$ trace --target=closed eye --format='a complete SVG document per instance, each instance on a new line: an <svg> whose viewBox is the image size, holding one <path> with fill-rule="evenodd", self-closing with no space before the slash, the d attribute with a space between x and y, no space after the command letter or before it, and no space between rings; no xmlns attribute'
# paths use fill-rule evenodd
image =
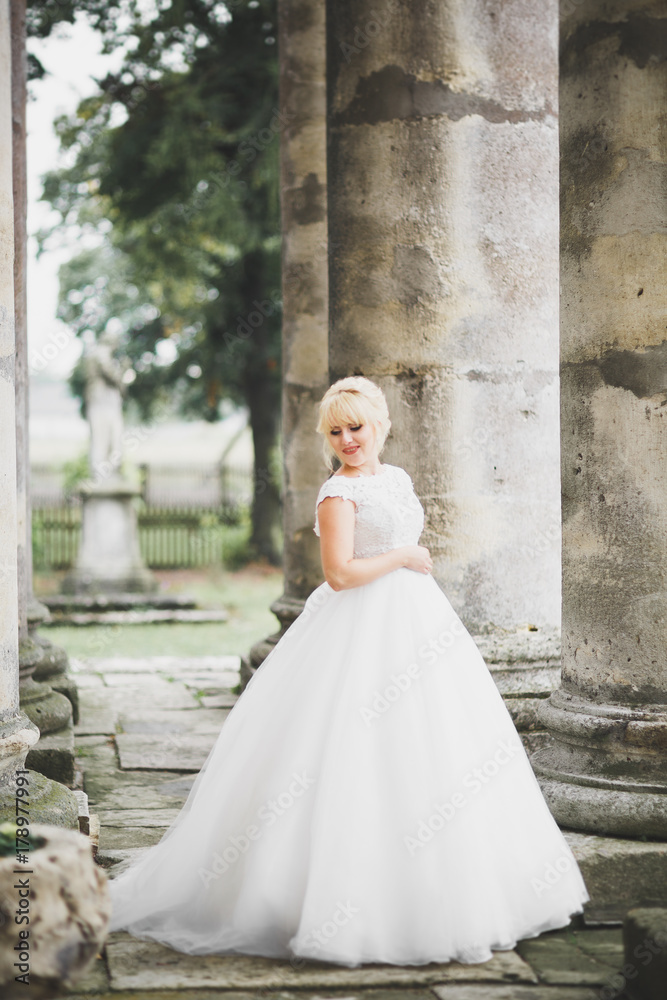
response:
<svg viewBox="0 0 667 1000"><path fill-rule="evenodd" d="M363 425L357 425L351 426L350 424L350 431L356 432L360 430ZM331 435L336 436L341 433L340 429L332 429L330 432Z"/></svg>

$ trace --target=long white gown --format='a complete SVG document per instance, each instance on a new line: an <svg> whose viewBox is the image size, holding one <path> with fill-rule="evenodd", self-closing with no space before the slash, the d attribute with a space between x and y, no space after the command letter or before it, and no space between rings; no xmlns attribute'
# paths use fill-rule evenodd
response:
<svg viewBox="0 0 667 1000"><path fill-rule="evenodd" d="M483 962L522 939L565 925L589 897L580 870L544 799L510 715L476 645L433 578L402 567L362 587L336 592L325 582L308 598L303 612L264 661L231 712L181 812L160 843L111 883L112 926L189 953L240 953L356 965L373 962L414 965L438 961ZM332 477L323 484L317 501L337 495L355 502L355 556L368 557L420 539L424 513L405 470L385 464L375 476Z"/></svg>

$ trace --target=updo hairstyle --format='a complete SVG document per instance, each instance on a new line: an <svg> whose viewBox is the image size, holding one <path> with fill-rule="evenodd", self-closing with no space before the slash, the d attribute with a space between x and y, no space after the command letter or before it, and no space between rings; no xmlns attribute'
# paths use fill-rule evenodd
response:
<svg viewBox="0 0 667 1000"><path fill-rule="evenodd" d="M350 376L339 380L331 385L320 402L317 432L323 435L323 454L328 469L333 471L335 454L329 442L329 433L332 428L346 425L369 424L375 428L378 454L382 451L391 426L386 399L381 388L364 376Z"/></svg>

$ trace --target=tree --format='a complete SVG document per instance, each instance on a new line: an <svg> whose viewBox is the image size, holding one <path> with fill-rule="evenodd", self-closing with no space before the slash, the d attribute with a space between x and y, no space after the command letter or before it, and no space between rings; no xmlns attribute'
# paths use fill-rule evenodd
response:
<svg viewBox="0 0 667 1000"><path fill-rule="evenodd" d="M46 177L44 195L67 223L98 236L98 245L63 268L60 315L80 332L96 328L83 315L97 302L96 324L114 319L124 330L127 352L137 367L137 378L128 390L146 415L159 395L174 391L184 411L217 420L221 400L226 397L247 404L256 454L251 544L256 554L277 562L276 536L280 518L279 497L272 456L277 436L280 393L280 250L278 174L279 134L284 124L277 110L277 66L273 32L274 0L232 2L227 6L189 0L155 11L149 21L132 3L124 31L106 26L104 35L126 45L123 70L101 81L98 93L82 102L74 116L57 121L57 128L71 165ZM109 297L90 270L115 281L116 292ZM125 307L118 302L118 277L131 290ZM167 342L174 360L165 364Z"/></svg>

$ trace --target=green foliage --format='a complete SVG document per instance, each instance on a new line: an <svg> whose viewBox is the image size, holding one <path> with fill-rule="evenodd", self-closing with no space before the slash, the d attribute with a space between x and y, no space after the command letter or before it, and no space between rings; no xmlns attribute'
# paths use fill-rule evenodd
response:
<svg viewBox="0 0 667 1000"><path fill-rule="evenodd" d="M83 101L74 116L60 119L55 126L72 164L45 177L44 196L67 222L105 237L97 249L87 250L62 268L59 316L83 335L88 329L98 335L111 319L125 336L125 349L138 375L129 392L145 414L165 390L176 391L184 411L216 420L223 396L243 402L249 380L260 378L278 385L280 336L280 257L278 173L279 136L284 124L277 114L277 61L270 31L275 20L274 0L232 5L233 14L225 21L216 5L192 2L171 5L144 25L137 21L124 31L135 43L120 74L103 79L99 93ZM176 56L183 63L177 71L167 67Z"/></svg>
<svg viewBox="0 0 667 1000"><path fill-rule="evenodd" d="M81 484L90 477L89 461L87 452L83 450L76 458L64 463L63 468L63 490L66 495L74 495Z"/></svg>
<svg viewBox="0 0 667 1000"><path fill-rule="evenodd" d="M270 486L255 494L253 540L259 555L277 558L272 538L279 516L277 481L269 460L277 429L280 394L280 292L279 137L286 123L278 114L278 70L275 40L276 0L231 0L226 5L205 0L176 0L150 8L144 3L101 4L92 1L62 5L62 21L81 10L101 30L106 48L125 46L122 70L101 80L98 93L82 101L74 115L57 120L56 127L69 166L45 176L44 197L61 216L60 228L71 226L89 238L87 248L61 268L59 316L86 340L110 328L121 335L123 353L130 359L136 376L126 393L144 419L167 401L183 413L215 421L225 398L249 407L254 438L257 481ZM32 5L31 33L48 34L45 13ZM71 379L74 392L82 397L83 381L80 366ZM41 233L40 247L51 246L57 232Z"/></svg>
<svg viewBox="0 0 667 1000"><path fill-rule="evenodd" d="M66 23L73 24L78 13L85 13L95 28L111 41L117 25L119 10L129 5L120 0L27 0L26 20L28 37L47 38L59 24ZM44 67L34 54L28 53L29 79L39 79L45 75ZM110 51L109 45L105 45L106 51ZM137 6L131 2L132 7Z"/></svg>

